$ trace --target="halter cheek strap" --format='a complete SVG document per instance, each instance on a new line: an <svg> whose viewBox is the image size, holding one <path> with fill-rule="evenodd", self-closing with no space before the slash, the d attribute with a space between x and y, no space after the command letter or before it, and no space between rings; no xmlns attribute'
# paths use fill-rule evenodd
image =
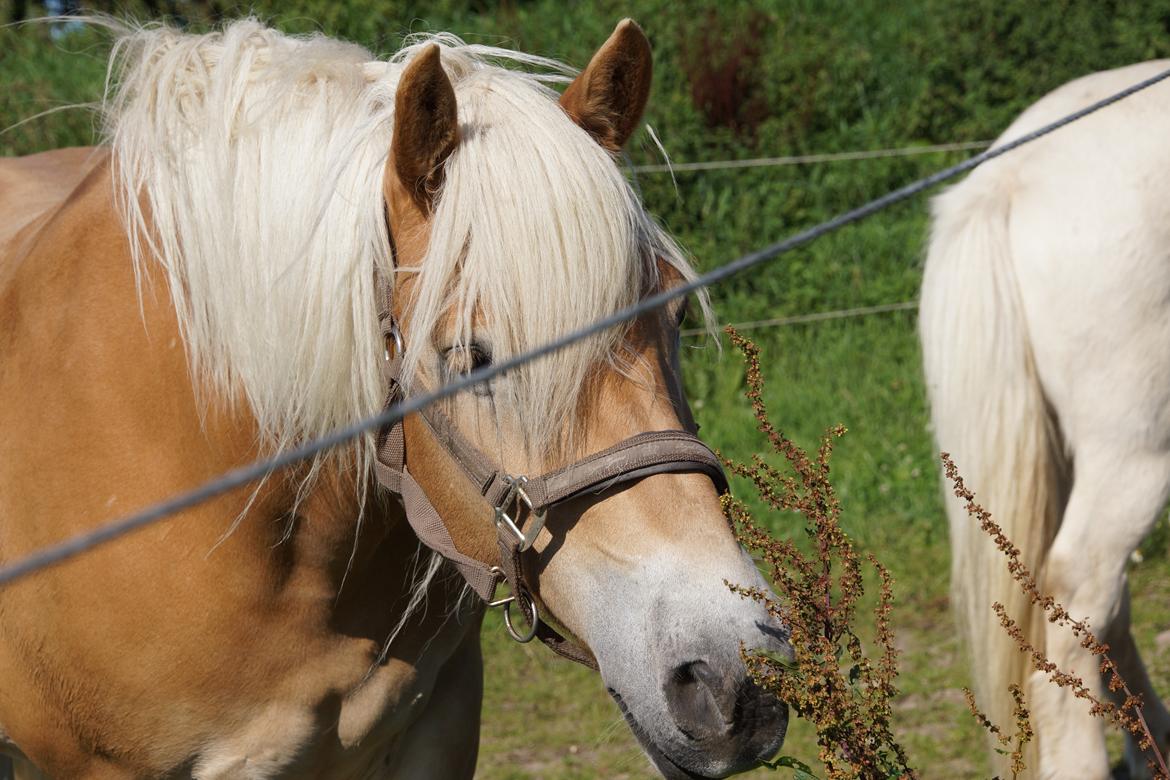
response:
<svg viewBox="0 0 1170 780"><path fill-rule="evenodd" d="M444 413L432 405L418 414L486 502L484 521L494 523L499 549L499 560L483 561L460 552L443 520L407 467L402 420L380 431L375 468L377 482L400 497L408 522L421 542L451 562L488 606L502 606L509 633L523 643L536 637L560 655L597 670L596 660L586 649L566 639L539 616L537 601L525 575L521 554L533 544L550 509L573 498L594 495L661 473L696 472L708 475L720 493L727 491L727 482L718 458L700 439L685 430L644 432L561 468L533 477L506 473L463 436ZM399 402L403 396L401 380L401 343L391 316L382 316L382 331L388 342L383 374L388 388L386 406ZM512 623L511 606L515 603L523 613L529 629L521 631ZM503 580L512 588L509 597L493 601L495 588Z"/></svg>

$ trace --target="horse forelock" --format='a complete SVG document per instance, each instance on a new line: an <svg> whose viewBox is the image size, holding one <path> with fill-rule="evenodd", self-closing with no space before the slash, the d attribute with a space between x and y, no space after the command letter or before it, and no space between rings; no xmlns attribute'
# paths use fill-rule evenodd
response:
<svg viewBox="0 0 1170 780"><path fill-rule="evenodd" d="M252 20L242 20L202 37L160 28L127 30L118 39L106 107L106 135L112 149L118 202L128 229L140 280L145 262L157 262L164 270L182 329L197 389L213 389L215 397L242 398L256 418L263 449L274 452L374 413L383 401L375 278L394 278L382 194L382 177L393 128L394 93L404 65L425 46L437 42L457 96L462 140L447 164L409 324L408 364L445 315L457 312L457 341L471 339L472 311L485 311L487 335L498 358L518 353L633 302L657 284L655 257L663 258L688 278L692 272L677 245L648 217L613 159L562 112L548 83L567 80L568 68L550 59L463 42L448 34L419 36L385 62L361 48L319 36L289 37ZM523 369L505 384L529 444L543 448L570 426L590 370L618 355L621 330L596 337ZM347 454L364 475L372 464L372 438L368 437Z"/></svg>
<svg viewBox="0 0 1170 780"><path fill-rule="evenodd" d="M408 328L406 376L426 352L422 347L445 318L455 323L451 344L487 343L497 361L513 356L630 305L659 286L657 257L691 275L681 250L647 215L612 156L566 116L549 87L498 68L482 67L454 80L462 138L445 165L444 183L435 202L426 256L415 269L419 277ZM512 408L528 448L548 454L563 444L576 425L581 396L597 368L620 364L626 328L616 328L525 366L494 385L497 402Z"/></svg>

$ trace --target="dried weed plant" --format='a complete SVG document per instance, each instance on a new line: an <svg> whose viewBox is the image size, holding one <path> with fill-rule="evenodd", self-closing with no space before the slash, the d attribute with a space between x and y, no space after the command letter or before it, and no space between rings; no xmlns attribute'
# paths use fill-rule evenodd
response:
<svg viewBox="0 0 1170 780"><path fill-rule="evenodd" d="M858 603L864 592L862 561L839 524L840 507L828 474L833 440L846 432L840 425L827 431L813 459L768 422L757 346L727 327L731 342L744 354L749 399L758 425L774 452L785 458L795 475L783 474L757 454L750 464L724 460L730 471L751 481L763 501L773 510L803 514L814 553L806 555L792 541L775 539L755 522L744 502L724 495L723 508L740 541L763 560L776 587L776 594L726 583L733 591L764 604L771 615L789 627L794 658L744 648L743 656L754 681L789 704L797 715L811 722L816 732L820 759L830 780L915 777L905 753L892 734L892 699L896 696L897 656L890 619L893 601L891 574L874 556L866 556L881 582L874 614L876 658L870 658L854 628ZM791 768L799 779L812 776L808 766L789 756L781 756L768 764L773 768Z"/></svg>
<svg viewBox="0 0 1170 780"><path fill-rule="evenodd" d="M747 392L758 426L774 452L786 460L793 474L783 473L757 453L748 464L722 459L731 472L751 481L762 501L774 511L800 513L813 549L807 555L791 540L775 539L755 521L744 502L725 494L723 509L739 540L765 564L776 593L726 583L735 592L764 604L771 615L789 627L793 658L744 648L743 656L754 681L783 700L815 728L820 759L829 780L917 777L891 728L892 700L897 694L897 654L890 619L893 606L892 575L872 554L866 556L880 583L874 614L875 659L868 656L855 627L858 604L864 592L862 561L839 524L840 506L829 478L833 440L846 432L841 425L827 430L814 459L770 423L765 403L758 347L728 326L726 333L745 359ZM992 605L1002 626L1052 683L1087 701L1093 714L1132 733L1144 751L1155 742L1142 713L1142 699L1131 691L1108 654L1109 647L1096 639L1086 622L1073 619L1063 607L1041 590L1032 572L1020 561L1020 552L965 485L949 455L942 452L945 473L972 519L988 534L1005 557L1008 570L1032 602L1041 608L1050 622L1068 628L1089 652L1100 658L1100 670L1107 687L1122 700L1121 705L1102 700L1079 678L1062 670L1029 642L1001 604ZM1014 731L1009 735L980 710L971 691L964 688L968 706L977 722L995 738L1008 759L1012 779L1022 776L1024 749L1035 738L1021 687L1012 685ZM773 769L791 768L798 780L814 777L809 766L786 754L766 764ZM1170 780L1165 761L1156 750L1149 766L1154 778Z"/></svg>
<svg viewBox="0 0 1170 780"><path fill-rule="evenodd" d="M1015 731L1011 736L1006 735L999 726L993 723L977 705L974 694L968 687L963 689L968 709L979 724L994 737L1001 747L996 749L999 753L1008 756L1012 780L1019 778L1026 768L1023 757L1025 748L1034 737L1022 689L1019 685L1011 684L1008 688L1013 701L1013 716Z"/></svg>
<svg viewBox="0 0 1170 780"><path fill-rule="evenodd" d="M1155 742L1143 713L1141 697L1133 693L1108 654L1109 646L1099 641L1086 621L1075 619L1050 596L1043 593L1033 573L1020 561L1020 551L993 520L990 512L976 502L974 493L966 487L950 455L944 452L941 457L947 479L952 483L954 494L964 501L967 513L992 540L1005 557L1007 567L1013 578L1030 600L1043 611L1048 622L1068 629L1092 655L1100 659L1099 669L1107 689L1122 700L1119 705L1099 698L1081 678L1062 670L1043 653L1028 642L1020 626L1008 616L1001 602L992 605L1001 625L1022 651L1028 655L1033 667L1046 675L1051 683L1071 691L1076 698L1084 699L1089 705L1091 714L1123 729L1136 739L1141 750L1154 754L1148 763L1152 776L1160 780L1170 780L1170 771L1159 750L1150 750ZM989 721L981 717L972 697L968 694L969 705L982 724L1003 742L998 730L991 730ZM1013 772L1015 772L1017 754L1013 753ZM1012 697L1020 696L1017 688Z"/></svg>

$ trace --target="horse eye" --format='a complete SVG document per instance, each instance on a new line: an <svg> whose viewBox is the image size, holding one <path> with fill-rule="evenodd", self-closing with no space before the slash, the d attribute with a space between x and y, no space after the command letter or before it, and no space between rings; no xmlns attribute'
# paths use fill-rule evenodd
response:
<svg viewBox="0 0 1170 780"><path fill-rule="evenodd" d="M443 351L444 365L444 370L448 377L462 376L492 364L492 358L490 348L475 342L467 344L455 345ZM479 395L490 395L490 386L486 383L475 385L474 392Z"/></svg>

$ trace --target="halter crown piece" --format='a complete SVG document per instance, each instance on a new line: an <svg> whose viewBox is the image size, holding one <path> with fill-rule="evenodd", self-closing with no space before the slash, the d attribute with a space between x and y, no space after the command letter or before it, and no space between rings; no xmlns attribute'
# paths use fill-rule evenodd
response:
<svg viewBox="0 0 1170 780"><path fill-rule="evenodd" d="M533 544L551 509L576 497L599 494L662 472L699 472L709 475L720 494L727 491L727 481L717 456L688 430L646 431L566 466L535 477L508 474L466 439L443 412L432 405L417 413L486 502L484 518L496 528L500 558L494 561L478 560L459 551L438 512L407 468L402 420L379 430L375 474L380 485L400 498L409 524L421 542L451 562L488 606L503 607L506 626L514 639L524 643L536 637L562 656L597 670L596 661L588 650L568 640L540 618L536 600L524 569L522 555ZM386 347L382 373L387 386L386 408L402 400L402 339L391 311L388 284L379 283L379 323ZM518 604L528 625L523 631L512 622L511 605ZM494 599L496 586L505 581L512 592L504 598Z"/></svg>

